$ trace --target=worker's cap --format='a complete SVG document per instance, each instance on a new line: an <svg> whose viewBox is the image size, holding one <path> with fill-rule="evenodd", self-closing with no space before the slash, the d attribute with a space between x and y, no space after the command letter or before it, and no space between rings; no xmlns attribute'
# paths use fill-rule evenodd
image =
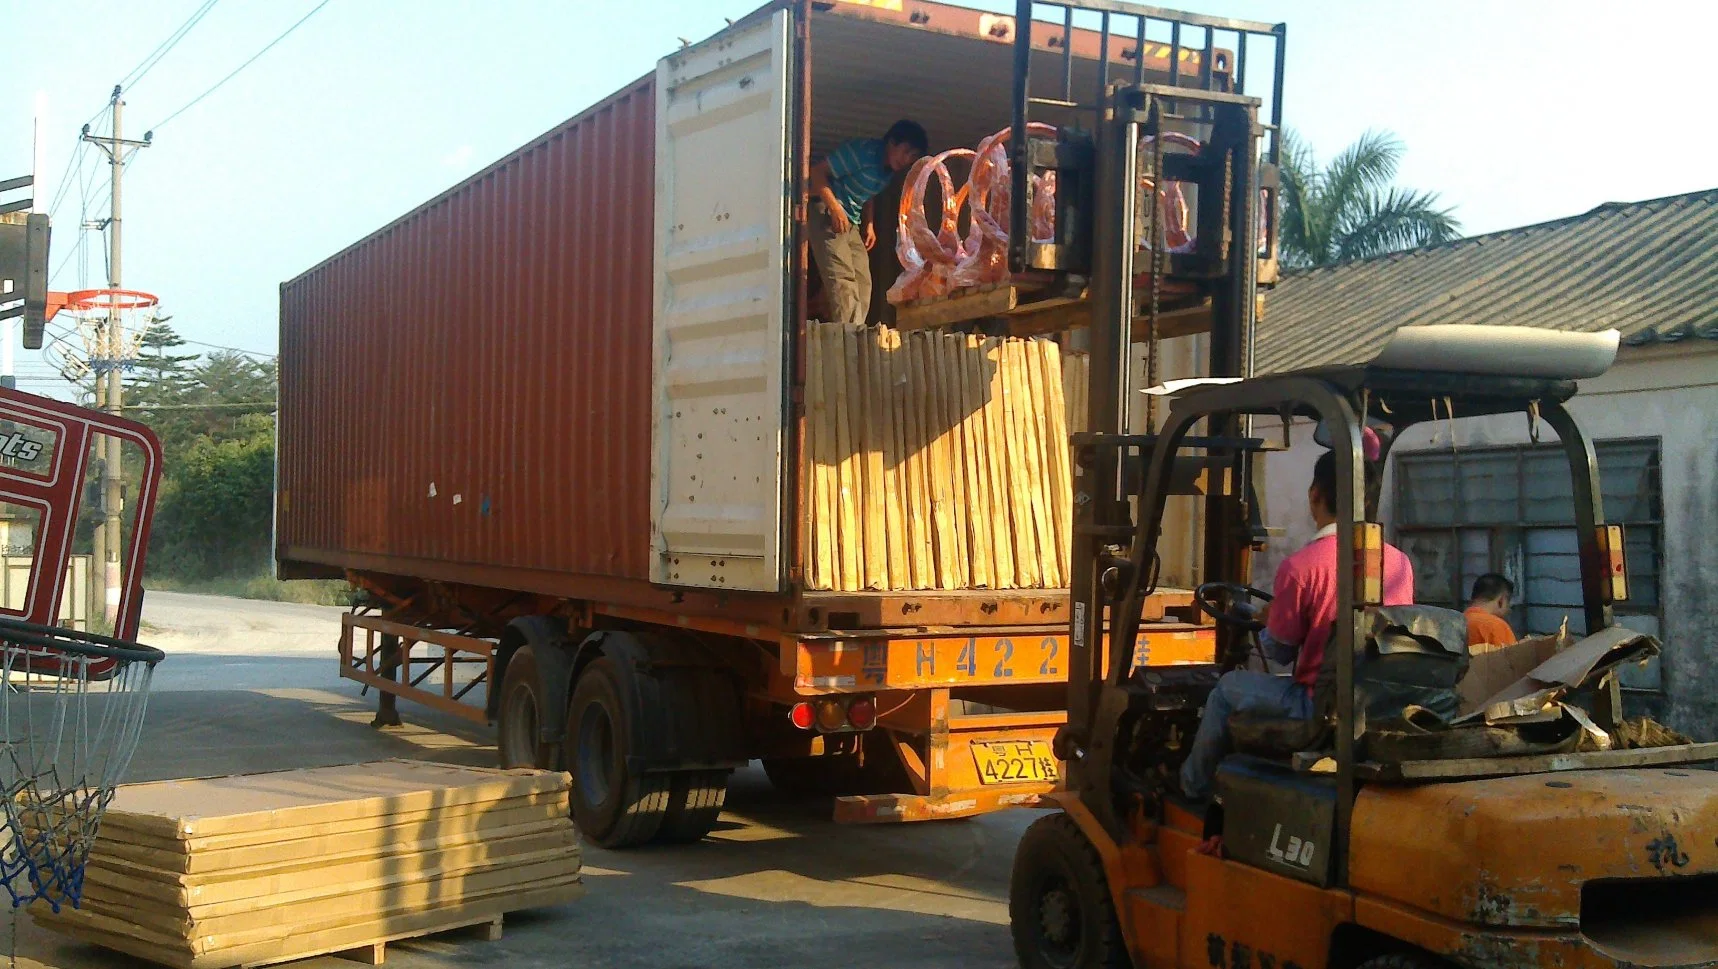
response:
<svg viewBox="0 0 1718 969"><path fill-rule="evenodd" d="M1389 424L1375 419L1369 419L1361 434L1363 455L1366 461L1373 462L1380 460L1383 448L1383 441L1392 434L1393 430ZM1328 422L1320 421L1314 430L1314 441L1322 447L1331 448L1331 435Z"/></svg>

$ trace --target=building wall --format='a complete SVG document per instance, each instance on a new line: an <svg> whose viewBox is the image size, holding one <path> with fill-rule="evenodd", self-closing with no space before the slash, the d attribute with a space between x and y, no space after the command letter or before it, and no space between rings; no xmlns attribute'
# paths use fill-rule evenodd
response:
<svg viewBox="0 0 1718 969"><path fill-rule="evenodd" d="M1603 376L1585 382L1568 407L1591 440L1656 437L1660 440L1661 493L1663 512L1661 594L1664 698L1662 704L1638 697L1641 708L1661 713L1669 724L1702 740L1718 739L1718 584L1710 578L1718 573L1718 342L1693 341L1665 346L1623 349L1615 366ZM1279 561L1309 540L1313 530L1305 500L1312 467L1322 449L1311 440L1312 425L1302 420L1291 429L1291 448L1267 456L1258 488L1266 526L1281 529L1265 552L1255 558L1254 583L1267 590ZM1452 446L1477 447L1527 443L1527 420L1520 414L1417 425L1402 434L1392 453ZM1380 517L1390 528L1394 461L1386 468ZM1262 418L1256 432L1271 439L1281 436L1279 423ZM1540 440L1555 439L1546 428Z"/></svg>

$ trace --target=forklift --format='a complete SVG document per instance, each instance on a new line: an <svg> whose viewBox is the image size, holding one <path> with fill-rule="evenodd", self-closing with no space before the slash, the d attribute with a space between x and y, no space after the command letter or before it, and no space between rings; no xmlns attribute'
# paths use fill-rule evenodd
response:
<svg viewBox="0 0 1718 969"><path fill-rule="evenodd" d="M1075 524L1067 723L1054 750L1064 767L1054 810L1028 827L1016 851L1009 913L1020 965L1027 968L1430 969L1431 966L1703 966L1718 963L1718 775L1690 766L1718 758L1718 744L1579 750L1572 736L1441 720L1424 733L1394 729L1425 711L1401 701L1380 717L1378 682L1394 664L1414 685L1448 694L1468 664L1464 624L1458 612L1381 603L1384 541L1379 523L1367 520L1363 432L1376 424L1398 431L1423 421L1517 413L1560 441L1572 478L1586 630L1593 638L1619 633L1611 605L1628 596L1621 527L1605 523L1593 447L1563 406L1577 391L1571 375L1511 353L1509 334L1416 334L1432 348L1403 358L1253 377L1251 353L1260 284L1274 280L1284 27L1098 0L1064 4L1021 2L1016 15L1012 270L1060 273L1091 298L1089 429L1073 438ZM1292 420L1313 420L1336 468L1337 616L1326 651L1329 688L1310 720L1231 719L1234 749L1217 770L1216 800L1203 806L1178 797L1174 778L1201 717L1208 693L1258 649L1249 557L1268 537L1252 490L1253 468L1267 451L1285 447ZM1089 132L1063 126L1052 139L1028 128L1035 106L1075 106L1065 69L1059 96L1036 96L1031 48L1035 7L1102 24L1101 52L1168 33L1172 64L1203 39L1203 65L1227 43L1231 67L1161 85L1112 76L1102 56ZM1165 505L1171 496L1192 495L1202 505L1204 564L1194 603L1217 627L1210 663L1134 668L1143 604L1158 580ZM1170 313L1184 314L1191 300L1208 322L1209 377L1174 396L1160 421L1154 395L1129 394L1131 345L1145 342L1153 359ZM1194 243L1171 252L1153 196L1176 179L1195 201ZM1029 241L1027 177L1055 170L1060 191L1053 244ZM1620 681L1613 664L1577 684L1598 732L1622 724ZM1248 41L1270 43L1273 73L1268 123L1245 86ZM1273 418L1286 430L1271 444L1252 433L1255 418ZM1144 397L1149 434L1127 434L1135 397ZM1199 150L1165 154L1170 133Z"/></svg>

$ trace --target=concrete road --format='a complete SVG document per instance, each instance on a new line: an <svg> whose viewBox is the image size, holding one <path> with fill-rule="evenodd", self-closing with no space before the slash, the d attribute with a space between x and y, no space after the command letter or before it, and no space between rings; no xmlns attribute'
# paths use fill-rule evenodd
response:
<svg viewBox="0 0 1718 969"><path fill-rule="evenodd" d="M1007 880L1016 841L1037 813L1020 811L967 821L872 827L837 826L829 820L829 801L791 799L776 793L755 765L734 775L727 811L713 835L701 844L618 852L592 848L585 853L587 896L565 907L509 915L502 941L488 944L458 933L389 945L388 965L402 969L490 966L542 969L626 967L1006 967L1014 965L1007 925ZM150 592L145 604L146 640L168 651L130 780L143 780L409 757L481 765L496 763L489 729L402 703L406 727L385 731L371 729L372 699L359 697L357 684L337 678L333 643L340 609ZM147 964L37 930L25 917L18 928L19 965L76 969L140 969ZM301 969L340 969L352 963L322 958L293 964Z"/></svg>

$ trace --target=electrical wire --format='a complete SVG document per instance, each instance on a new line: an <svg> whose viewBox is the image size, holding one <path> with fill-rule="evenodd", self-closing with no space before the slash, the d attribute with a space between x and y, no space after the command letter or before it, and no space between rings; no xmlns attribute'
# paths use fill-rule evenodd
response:
<svg viewBox="0 0 1718 969"><path fill-rule="evenodd" d="M66 168L62 171L56 187L57 191L49 207L50 222L58 211L61 204L68 194L72 181L69 177L75 165L81 170L81 161L88 149L88 142L84 141L80 136L75 149L69 154Z"/></svg>
<svg viewBox="0 0 1718 969"><path fill-rule="evenodd" d="M234 352L248 356L265 357L271 359L277 358L278 354L247 350L240 348L209 343L188 339L180 338L187 344Z"/></svg>
<svg viewBox="0 0 1718 969"><path fill-rule="evenodd" d="M145 77L207 14L219 0L206 0L187 20L125 76L118 83L122 88L133 87Z"/></svg>
<svg viewBox="0 0 1718 969"><path fill-rule="evenodd" d="M332 0L323 0L292 25L215 84L147 130L157 131L216 91L283 40L327 5Z"/></svg>

